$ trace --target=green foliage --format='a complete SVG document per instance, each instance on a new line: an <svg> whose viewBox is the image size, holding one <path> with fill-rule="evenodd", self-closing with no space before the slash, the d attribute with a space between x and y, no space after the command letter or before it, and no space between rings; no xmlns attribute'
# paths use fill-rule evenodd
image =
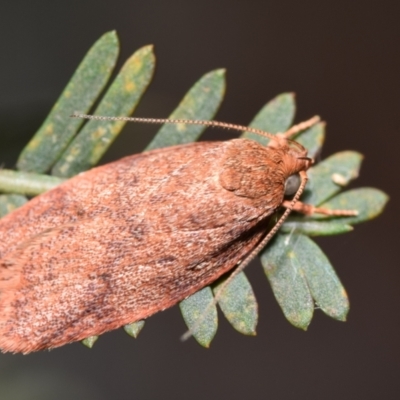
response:
<svg viewBox="0 0 400 400"><path fill-rule="evenodd" d="M82 341L81 343L85 346L89 348L92 348L97 340L98 340L99 336L90 336L83 340Z"/></svg>
<svg viewBox="0 0 400 400"><path fill-rule="evenodd" d="M267 132L275 134L281 132L285 132L292 124L295 114L296 107L294 94L290 93L283 93L269 102L261 109L250 123L249 126L253 128L257 128ZM242 137L260 142L262 144L266 145L270 140L250 132L244 132Z"/></svg>
<svg viewBox="0 0 400 400"><path fill-rule="evenodd" d="M92 106L107 83L116 63L119 51L119 45L117 36L115 32L107 32L92 47L84 58L48 116L33 138L22 152L16 165L19 170L43 173L48 171L60 157L84 121L65 117L71 115L75 110L88 111Z"/></svg>
<svg viewBox="0 0 400 400"><path fill-rule="evenodd" d="M304 271L300 268L301 260L297 251L297 245L293 248L292 244L287 240L290 236L278 234L266 249L261 255L261 261L275 296L285 316L294 326L305 329L309 324L312 318L314 310L314 303L304 275Z"/></svg>
<svg viewBox="0 0 400 400"><path fill-rule="evenodd" d="M141 330L143 329L145 322L144 320L140 320L136 322L134 322L132 323L124 326L124 329L127 334L135 338L137 338Z"/></svg>
<svg viewBox="0 0 400 400"><path fill-rule="evenodd" d="M331 156L309 169L308 173L309 181L305 192L302 201L315 205L319 205L324 201L328 199L337 193L352 180L357 178L363 157L361 154L353 151L342 151Z"/></svg>
<svg viewBox="0 0 400 400"><path fill-rule="evenodd" d="M323 122L319 122L299 135L295 137L296 141L305 147L308 151L308 156L314 158L320 151L324 142L325 138L325 125Z"/></svg>
<svg viewBox="0 0 400 400"><path fill-rule="evenodd" d="M314 302L328 315L341 321L345 320L349 307L347 295L328 259L317 245L308 237L302 234L295 233L291 234L285 234L279 233L261 255L261 261L265 272L273 290L275 296L286 318L296 327L306 329L311 321L314 310Z"/></svg>
<svg viewBox="0 0 400 400"><path fill-rule="evenodd" d="M8 195L0 195L0 217L1 217L13 211L17 208L22 206L23 205L28 201L26 197L18 194L10 194Z"/></svg>
<svg viewBox="0 0 400 400"><path fill-rule="evenodd" d="M210 344L216 333L218 325L218 318L216 305L212 303L214 299L212 289L208 286L207 286L184 300L179 304L182 315L189 329L191 330L194 337L198 343L205 347L209 347ZM200 325L197 323L201 321Z"/></svg>
<svg viewBox="0 0 400 400"><path fill-rule="evenodd" d="M155 57L153 53L152 46L146 46L136 52L127 60L94 112L95 115L107 115L111 116L120 115L130 115L138 104L143 94L150 82L155 68ZM126 123L125 121L99 121L93 120L88 122L76 136L52 169L52 174L57 176L66 177L70 177L90 168L97 164L106 151L116 138Z"/></svg>
<svg viewBox="0 0 400 400"><path fill-rule="evenodd" d="M260 255L262 264L275 296L286 318L296 327L306 329L311 321L316 304L326 315L341 321L345 320L349 307L346 293L327 257L309 236L338 234L353 230L352 225L375 217L381 213L388 199L387 195L377 189L365 188L341 192L350 181L358 176L362 155L349 150L333 155L308 170L309 183L301 201L328 208L355 209L360 213L356 217L290 216L274 239ZM0 191L8 194L0 195L0 212L1 216L24 204L28 200L23 195L35 195L50 189L63 181L62 177L70 177L95 165L118 135L126 122L120 121L90 121L83 125L83 120L68 118L72 112L88 112L107 83L114 68L119 50L118 40L114 31L102 36L89 51L41 127L22 152L17 165L20 172L0 170ZM213 303L215 294L222 312L235 329L244 334L254 335L258 319L257 302L249 282L242 271L221 293L221 286L227 275L210 287L205 287L179 304L184 319L196 340L203 346L208 347L216 333L218 325L217 307ZM154 71L155 58L150 45L135 52L124 65L94 111L95 115L128 116L133 112L150 82ZM204 75L189 91L169 118L182 119L212 119L221 104L225 89L224 70L217 70ZM286 131L293 122L296 107L293 93L284 93L267 103L249 125L275 134ZM203 126L165 124L146 149L176 145L197 140L203 131ZM296 136L296 140L307 148L311 157L319 153L325 137L325 124L319 123ZM124 327L129 336L137 337L144 325L144 321L137 321ZM269 140L245 131L242 136L266 144ZM82 342L91 348L98 337L89 337ZM50 171L53 176L41 174Z"/></svg>
<svg viewBox="0 0 400 400"><path fill-rule="evenodd" d="M188 92L184 97L178 106L169 117L171 119L188 119L209 120L213 118L217 111L222 101L225 91L225 70L219 69L205 74ZM181 124L164 124L145 150L149 150L181 144L193 142L197 140L206 127L193 125Z"/></svg>
<svg viewBox="0 0 400 400"><path fill-rule="evenodd" d="M258 308L256 299L252 288L247 278L243 272L240 272L223 290L222 287L226 279L226 277L213 285L213 290L222 311L226 318L238 332L248 335L256 335L256 327L258 320ZM220 289L223 292L219 293Z"/></svg>

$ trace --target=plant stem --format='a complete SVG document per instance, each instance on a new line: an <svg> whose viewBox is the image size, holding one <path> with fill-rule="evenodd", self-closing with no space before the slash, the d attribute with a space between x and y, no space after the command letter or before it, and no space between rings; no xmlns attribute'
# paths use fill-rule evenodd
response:
<svg viewBox="0 0 400 400"><path fill-rule="evenodd" d="M51 189L65 181L65 179L60 178L47 175L3 169L0 172L0 192L9 193L21 194L29 196L35 196Z"/></svg>

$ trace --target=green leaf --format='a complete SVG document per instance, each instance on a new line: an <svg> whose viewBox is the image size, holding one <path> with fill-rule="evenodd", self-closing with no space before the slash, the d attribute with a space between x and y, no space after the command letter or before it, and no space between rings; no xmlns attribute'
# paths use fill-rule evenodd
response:
<svg viewBox="0 0 400 400"><path fill-rule="evenodd" d="M225 91L225 69L218 69L203 76L188 92L178 106L169 117L169 119L184 119L207 120L212 120L222 102ZM185 124L164 124L145 150L149 150L181 144L193 142L197 140L206 128L204 126Z"/></svg>
<svg viewBox="0 0 400 400"><path fill-rule="evenodd" d="M20 207L25 204L28 200L26 197L18 194L10 194L6 195L0 195L0 218Z"/></svg>
<svg viewBox="0 0 400 400"><path fill-rule="evenodd" d="M20 155L17 165L19 170L43 173L49 170L58 159L76 133L83 122L82 120L70 118L71 114L76 110L87 112L93 104L106 84L117 60L119 49L117 34L113 31L105 34L93 45L75 72L65 89L42 125Z"/></svg>
<svg viewBox="0 0 400 400"><path fill-rule="evenodd" d="M266 132L274 134L287 131L291 125L293 121L296 109L294 93L284 93L279 95L267 103L259 112L252 121L249 126L255 128L260 129ZM250 132L244 132L241 137L254 140L265 145L268 143L269 139Z"/></svg>
<svg viewBox="0 0 400 400"><path fill-rule="evenodd" d="M285 316L291 324L299 328L306 330L312 318L314 309L314 303L305 276L304 271L301 267L302 263L301 255L299 253L294 239L295 235L287 235L278 233L269 245L260 255L262 264L275 296Z"/></svg>
<svg viewBox="0 0 400 400"><path fill-rule="evenodd" d="M303 218L291 218L286 220L282 227L281 227L280 231L284 233L301 233L312 236L331 235L340 234L348 232L353 230L352 226L345 223L347 221L336 221L335 219L328 221L319 221L311 220Z"/></svg>
<svg viewBox="0 0 400 400"><path fill-rule="evenodd" d="M314 125L310 128L302 132L293 139L304 146L308 151L308 157L314 158L320 151L324 142L325 138L325 123L321 122Z"/></svg>
<svg viewBox="0 0 400 400"><path fill-rule="evenodd" d="M324 313L338 320L345 321L349 308L349 303L345 290L326 256L317 245L305 235L295 233L290 235L278 234L276 240L261 254L261 261L272 287L274 294L286 317L292 324L303 329L307 328L312 318L315 301Z"/></svg>
<svg viewBox="0 0 400 400"><path fill-rule="evenodd" d="M339 194L327 202L322 204L321 207L332 209L358 210L358 216L346 217L336 217L333 221L352 225L372 219L379 215L383 210L390 197L383 192L374 188L359 188L357 189L350 190Z"/></svg>
<svg viewBox="0 0 400 400"><path fill-rule="evenodd" d="M208 348L217 331L218 325L218 318L216 306L210 306L214 300L213 294L211 288L207 286L181 302L179 304L182 315L187 326L198 343L207 348Z"/></svg>
<svg viewBox="0 0 400 400"><path fill-rule="evenodd" d="M145 324L145 322L144 320L140 320L135 322L124 326L124 329L127 334L135 338L137 338L139 334L143 328Z"/></svg>
<svg viewBox="0 0 400 400"><path fill-rule="evenodd" d="M152 46L145 46L133 54L126 62L105 95L94 113L95 115L110 116L128 116L132 113L150 82L153 75L155 63L155 59ZM126 123L126 121L110 121L90 120L79 133L54 167L52 171L53 175L64 177L71 177L78 173L88 169L97 164L100 159L118 135Z"/></svg>
<svg viewBox="0 0 400 400"><path fill-rule="evenodd" d="M81 341L82 344L90 349L94 346L95 342L98 340L99 336L91 336Z"/></svg>
<svg viewBox="0 0 400 400"><path fill-rule="evenodd" d="M223 291L222 293L218 294L218 303L222 311L227 319L237 331L246 335L255 335L258 318L258 305L252 288L247 278L243 272L241 272L235 277ZM213 287L214 295L218 293L222 286L229 277L229 276L220 281Z"/></svg>
<svg viewBox="0 0 400 400"><path fill-rule="evenodd" d="M309 178L305 192L301 200L306 203L316 205L320 204L337 193L352 180L357 178L363 157L360 153L352 151L344 151L335 154L309 169L307 173Z"/></svg>
<svg viewBox="0 0 400 400"><path fill-rule="evenodd" d="M291 239L293 251L299 261L299 268L303 271L309 289L314 300L324 313L333 318L341 321L345 321L349 308L349 301L345 290L329 261L318 245L305 235L294 234Z"/></svg>
<svg viewBox="0 0 400 400"><path fill-rule="evenodd" d="M63 182L65 180L47 175L27 172L8 170L4 169L0 171L0 191L8 193L20 194L30 196L35 196L51 189Z"/></svg>

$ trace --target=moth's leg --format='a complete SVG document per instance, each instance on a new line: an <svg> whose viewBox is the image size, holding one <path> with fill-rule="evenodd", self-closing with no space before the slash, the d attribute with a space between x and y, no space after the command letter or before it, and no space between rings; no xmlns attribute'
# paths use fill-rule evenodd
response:
<svg viewBox="0 0 400 400"><path fill-rule="evenodd" d="M315 206L297 201L291 210L307 215L311 215L317 213L332 216L355 216L359 213L355 210L331 210L331 209L315 207ZM283 207L290 208L292 202L287 200L283 202Z"/></svg>
<svg viewBox="0 0 400 400"><path fill-rule="evenodd" d="M281 134L283 137L288 138L297 134L298 133L311 127L320 121L320 117L318 116L314 116L314 117L306 121L305 121L293 126L287 131Z"/></svg>

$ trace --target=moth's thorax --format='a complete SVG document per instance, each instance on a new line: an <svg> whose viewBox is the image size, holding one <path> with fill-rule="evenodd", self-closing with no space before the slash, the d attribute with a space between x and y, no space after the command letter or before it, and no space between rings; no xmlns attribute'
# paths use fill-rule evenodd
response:
<svg viewBox="0 0 400 400"><path fill-rule="evenodd" d="M307 151L298 143L281 138L270 142L270 145L264 146L254 141L246 139L237 139L227 142L227 146L225 156L222 161L221 170L219 177L220 183L223 187L238 196L254 199L261 199L274 207L278 207L282 201L285 182L289 176L308 169L310 161L304 158L307 156Z"/></svg>

